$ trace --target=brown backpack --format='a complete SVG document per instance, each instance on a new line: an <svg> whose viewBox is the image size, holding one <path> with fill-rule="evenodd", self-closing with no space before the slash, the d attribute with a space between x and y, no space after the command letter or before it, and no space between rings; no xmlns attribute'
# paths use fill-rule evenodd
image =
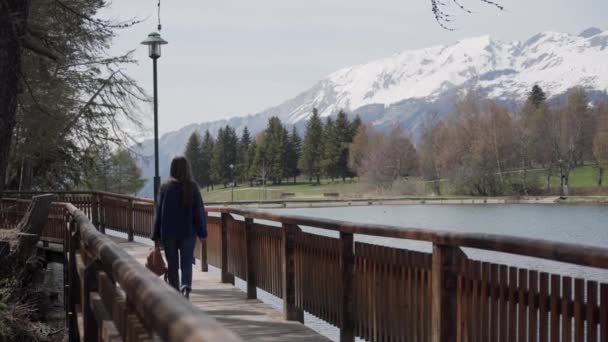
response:
<svg viewBox="0 0 608 342"><path fill-rule="evenodd" d="M167 268L163 257L160 248L153 248L147 258L146 267L154 273L159 276L163 275L167 272Z"/></svg>

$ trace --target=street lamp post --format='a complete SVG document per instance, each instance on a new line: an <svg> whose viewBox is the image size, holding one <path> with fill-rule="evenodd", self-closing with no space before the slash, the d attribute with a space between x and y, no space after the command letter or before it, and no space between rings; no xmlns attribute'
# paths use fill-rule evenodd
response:
<svg viewBox="0 0 608 342"><path fill-rule="evenodd" d="M235 202L234 201L234 164L230 164L229 167L230 167L231 175L231 203Z"/></svg>
<svg viewBox="0 0 608 342"><path fill-rule="evenodd" d="M157 79L157 60L161 55L161 45L167 44L168 42L161 38L160 33L153 32L148 35L148 38L141 43L148 46L149 52L149 56L153 61L153 72L154 94L154 131L155 165L154 188L154 201L157 202L158 194L160 185L159 166L158 128L158 102Z"/></svg>

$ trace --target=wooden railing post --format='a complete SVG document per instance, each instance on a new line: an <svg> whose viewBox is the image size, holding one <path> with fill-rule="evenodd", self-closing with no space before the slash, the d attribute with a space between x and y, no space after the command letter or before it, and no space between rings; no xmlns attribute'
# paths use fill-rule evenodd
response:
<svg viewBox="0 0 608 342"><path fill-rule="evenodd" d="M92 260L86 267L84 271L83 292L83 300L81 304L83 315L84 337L84 341L99 341L99 330L98 323L91 306L91 292L98 292L98 282L97 275L99 268L96 260Z"/></svg>
<svg viewBox="0 0 608 342"><path fill-rule="evenodd" d="M304 322L303 310L296 307L295 299L296 295L295 290L295 236L298 229L297 225L283 223L282 236L282 287L284 314L286 320Z"/></svg>
<svg viewBox="0 0 608 342"><path fill-rule="evenodd" d="M199 240L201 247L201 252L200 256L201 262L201 271L204 272L208 272L208 268L207 249L207 239L201 239L203 240ZM204 222L208 222L208 213L206 212L204 213L206 221Z"/></svg>
<svg viewBox="0 0 608 342"><path fill-rule="evenodd" d="M199 240L201 247L201 252L200 256L201 262L201 271L204 272L208 272L208 268L207 249L207 240L205 239L201 239L203 240Z"/></svg>
<svg viewBox="0 0 608 342"><path fill-rule="evenodd" d="M134 233L133 212L133 207L134 209L133 201L131 198L128 202L128 206L126 218L127 218L127 222L128 237L128 241L133 241L134 239Z"/></svg>
<svg viewBox="0 0 608 342"><path fill-rule="evenodd" d="M221 213L221 223L220 227L221 229L221 279L222 283L230 283L234 285L234 276L228 272L228 230L228 221L232 217L226 213Z"/></svg>
<svg viewBox="0 0 608 342"><path fill-rule="evenodd" d="M355 342L355 320L353 300L354 298L354 283L353 279L354 267L354 235L351 233L340 232L340 269L341 287L340 310L341 317L340 334L340 342Z"/></svg>
<svg viewBox="0 0 608 342"><path fill-rule="evenodd" d="M247 299L257 299L256 277L256 273L254 260L253 239L253 218L245 218L245 230L246 252L246 269L247 291Z"/></svg>
<svg viewBox="0 0 608 342"><path fill-rule="evenodd" d="M103 202L104 198L102 194L98 194L97 200L98 214L98 228L101 233L105 232L105 228L106 224L105 219L105 206Z"/></svg>
<svg viewBox="0 0 608 342"><path fill-rule="evenodd" d="M76 305L78 304L80 296L80 287L79 278L77 273L76 256L76 251L79 247L79 234L77 224L73 217L69 224L69 231L68 235L69 243L68 255L69 261L68 266L68 295L66 299L68 302L67 308L68 314L66 318L69 332L69 341L74 342L81 341L78 332L78 322L76 309Z"/></svg>
<svg viewBox="0 0 608 342"><path fill-rule="evenodd" d="M449 342L457 340L457 327L458 323L457 318L457 286L458 268L462 263L466 256L459 247L450 246L434 243L432 257L432 315L431 319L432 323L432 342Z"/></svg>
<svg viewBox="0 0 608 342"><path fill-rule="evenodd" d="M92 203L91 207L92 215L91 215L93 225L98 228L101 233L105 235L105 231L104 227L101 227L99 223L99 196L97 193L93 193L92 196Z"/></svg>

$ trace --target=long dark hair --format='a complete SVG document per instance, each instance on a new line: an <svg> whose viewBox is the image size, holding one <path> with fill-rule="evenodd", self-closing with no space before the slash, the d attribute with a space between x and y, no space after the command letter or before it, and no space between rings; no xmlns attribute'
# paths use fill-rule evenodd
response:
<svg viewBox="0 0 608 342"><path fill-rule="evenodd" d="M193 184L191 167L189 161L183 156L178 156L172 159L170 170L170 175L175 181L179 182L182 188L182 205L185 207L191 207L193 200Z"/></svg>

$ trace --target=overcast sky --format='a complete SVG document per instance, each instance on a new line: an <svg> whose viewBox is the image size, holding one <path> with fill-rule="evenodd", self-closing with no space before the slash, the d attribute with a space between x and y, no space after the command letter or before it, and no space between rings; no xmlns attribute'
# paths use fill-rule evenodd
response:
<svg viewBox="0 0 608 342"><path fill-rule="evenodd" d="M161 0L162 35L168 42L159 61L159 129L162 134L188 124L256 113L296 95L337 69L389 56L399 51L453 42L463 38L488 34L499 40L524 40L539 32L548 30L577 33L592 25L607 30L608 0L499 0L506 8L502 12L477 0L460 0L476 13L467 15L456 9L455 31L447 31L440 28L431 14L430 0ZM152 94L152 66L145 47L139 44L151 32L156 30L156 0L113 1L110 10L103 13L104 17L117 19L148 18L145 22L119 34L112 49L113 53L120 53L135 49L139 65L129 67L128 72ZM151 128L151 106L146 106L143 110Z"/></svg>

